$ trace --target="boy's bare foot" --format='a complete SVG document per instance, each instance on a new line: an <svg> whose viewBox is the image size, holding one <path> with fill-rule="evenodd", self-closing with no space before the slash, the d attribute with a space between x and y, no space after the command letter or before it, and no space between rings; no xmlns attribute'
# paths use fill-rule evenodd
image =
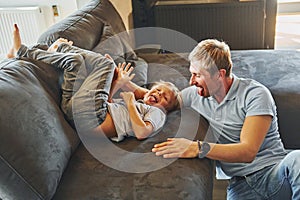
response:
<svg viewBox="0 0 300 200"><path fill-rule="evenodd" d="M16 57L16 54L21 46L21 39L18 26L16 25L18 24L14 24L13 37L13 47L11 48L6 56L8 57L6 58L12 58Z"/></svg>
<svg viewBox="0 0 300 200"><path fill-rule="evenodd" d="M60 44L66 43L71 46L73 45L73 42L72 41L68 41L68 40L64 38L60 38L56 40L48 49L49 52L56 52Z"/></svg>
<svg viewBox="0 0 300 200"><path fill-rule="evenodd" d="M114 61L112 57L108 54L103 55L108 59L112 61Z"/></svg>

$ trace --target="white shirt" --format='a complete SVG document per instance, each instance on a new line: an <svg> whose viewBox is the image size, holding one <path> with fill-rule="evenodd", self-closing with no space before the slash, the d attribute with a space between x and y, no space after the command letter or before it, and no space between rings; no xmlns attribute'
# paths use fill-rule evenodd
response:
<svg viewBox="0 0 300 200"><path fill-rule="evenodd" d="M121 99L114 100L114 103L108 103L108 106L109 112L113 120L118 136L119 137L111 138L112 140L117 142L121 141L126 137L127 137L131 136L136 137L132 129L132 127L128 111L125 102ZM151 137L158 133L159 131L163 126L166 120L166 114L160 109L156 107L144 104L142 101L136 101L135 105L143 121L147 121L151 123L153 127L153 133L148 137Z"/></svg>

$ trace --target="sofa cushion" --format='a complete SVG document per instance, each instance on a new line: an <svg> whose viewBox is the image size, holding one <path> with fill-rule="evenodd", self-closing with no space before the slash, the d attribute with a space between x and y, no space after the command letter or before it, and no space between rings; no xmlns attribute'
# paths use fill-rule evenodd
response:
<svg viewBox="0 0 300 200"><path fill-rule="evenodd" d="M70 199L137 199L141 200L158 199L188 199L192 200L197 199L212 199L213 175L213 162L208 159L166 159L154 155L151 151L152 146L159 142L164 141L169 137L185 137L191 139L195 138L199 139L203 138L207 128L207 123L202 117L198 122L199 114L191 110L184 110L183 112L177 111L169 114L165 125L159 134L145 140L140 141L135 138L129 138L119 143L109 144L96 137L92 138L93 142L88 145L84 142L79 147L72 157L59 186L53 200ZM199 134L195 137L195 131ZM184 119L180 116L184 114Z"/></svg>
<svg viewBox="0 0 300 200"><path fill-rule="evenodd" d="M115 59L115 63L130 62L135 67L134 72L136 75L132 81L139 85L144 85L147 81L147 72L148 66L142 59L138 58L133 49L131 38L127 32L121 17L109 0L92 0L81 9L75 12L58 23L52 26L39 37L38 43L50 45L57 39L61 37L73 41L74 45L84 49L91 50L103 54L109 54Z"/></svg>
<svg viewBox="0 0 300 200"><path fill-rule="evenodd" d="M50 45L57 39L61 37L68 39L73 41L75 46L89 50L93 49L97 45L101 38L103 28L105 23L112 24L114 32L118 33L121 32L126 31L126 29L122 19L111 3L107 0L92 0L82 8L64 19L57 23L52 26L39 37L38 43L45 43Z"/></svg>
<svg viewBox="0 0 300 200"><path fill-rule="evenodd" d="M160 54L151 54L145 53L147 54L139 54L139 56L145 60L148 64L148 75L147 79L149 84L160 80L169 81L173 83L181 90L189 86L189 82L190 76L189 68L188 53L174 54L176 53Z"/></svg>
<svg viewBox="0 0 300 200"><path fill-rule="evenodd" d="M113 29L111 25L105 24L101 38L100 42L94 47L92 51L97 52L103 54L109 54L114 60L116 64L126 62L131 64L134 68L133 74L134 72L135 76L132 81L141 86L145 85L147 82L147 78L148 66L146 62L142 59L137 57L135 53L130 44L130 40L127 31L116 34Z"/></svg>
<svg viewBox="0 0 300 200"><path fill-rule="evenodd" d="M101 38L98 44L94 47L92 51L101 53L102 54L109 53L115 60L119 57L123 58L125 60L133 60L137 59L137 57L130 43L132 43L128 34L127 31L121 32L117 34L116 33L111 25L106 23L103 28Z"/></svg>
<svg viewBox="0 0 300 200"><path fill-rule="evenodd" d="M36 65L25 60L19 60L13 59L3 61L0 65L0 109L3 114L0 115L0 176L1 198L6 199L18 199L21 197L24 199L51 199L56 190L58 184L65 168L72 153L79 143L79 139L76 133L65 120L63 115L59 108L60 96L58 80L58 71L48 65L36 61Z"/></svg>

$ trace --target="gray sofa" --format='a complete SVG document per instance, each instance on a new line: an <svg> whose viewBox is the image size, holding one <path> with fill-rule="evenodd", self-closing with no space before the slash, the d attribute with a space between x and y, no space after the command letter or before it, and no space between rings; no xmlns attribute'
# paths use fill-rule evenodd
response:
<svg viewBox="0 0 300 200"><path fill-rule="evenodd" d="M200 132L196 137L203 137L206 126L205 120L192 120L199 116L189 110L175 112L170 114L163 130L155 137L140 141L131 137L120 143L114 143L96 138L91 139L98 142L85 144L82 137L84 133L79 134L69 125L60 109L60 84L62 80L62 72L47 64L29 59L10 59L1 61L0 70L0 105L1 109L0 126L0 199L8 200L27 199L166 199L212 199L213 163L207 159L202 160L196 159L176 160L157 157L150 151L153 145L190 128L192 133ZM134 63L136 76L134 80L138 85L145 85L147 81L148 64L137 56L126 39L126 35L107 44L105 39L116 33L124 32L125 28L120 16L108 0L93 0L84 7L62 21L50 28L39 37L38 43L49 45L59 37L63 37L73 41L76 46L97 52L110 53L117 62L125 61ZM186 118L185 123L181 123L181 115ZM106 160L101 156L109 156ZM192 139L196 136L188 136Z"/></svg>
<svg viewBox="0 0 300 200"><path fill-rule="evenodd" d="M60 109L60 85L62 77L62 72L47 64L29 59L10 59L1 61L0 68L0 106L1 110L0 121L0 199L126 199L212 199L213 175L214 162L208 159L165 159L157 157L150 152L154 144L175 136L193 139L200 139L204 137L208 125L205 119L189 109L183 109L169 114L166 124L157 136L140 141L131 137L120 143L109 143L94 136L90 136L92 143L85 143L82 137L82 133L77 133L65 119ZM172 81L181 89L188 86L189 73L188 68L187 53L179 54L161 54L137 53L132 49L126 34L120 38L115 38L112 43L106 43L106 38L126 30L119 15L112 5L108 0L93 0L84 7L62 21L49 28L46 32L41 35L37 42L49 45L59 37L64 37L73 41L76 46L97 52L111 53L116 62L126 61L134 63L136 76L134 80L138 85L146 85L150 82L161 79ZM233 51L234 71L237 75L249 77L256 79L270 88L278 106L279 123L283 141L287 148L300 148L299 137L300 126L296 119L300 112L300 85L298 81L300 77L300 53L295 51L253 50L251 51Z"/></svg>

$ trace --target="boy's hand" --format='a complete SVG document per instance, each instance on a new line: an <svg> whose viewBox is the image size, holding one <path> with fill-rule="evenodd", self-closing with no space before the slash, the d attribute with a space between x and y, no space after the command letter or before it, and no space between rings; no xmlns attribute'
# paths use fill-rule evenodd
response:
<svg viewBox="0 0 300 200"><path fill-rule="evenodd" d="M130 81L134 78L135 74L131 74L132 70L135 68L131 67L131 63L129 63L126 65L125 61L123 64L119 63L117 67L117 78L116 80L118 85L121 87Z"/></svg>
<svg viewBox="0 0 300 200"><path fill-rule="evenodd" d="M135 97L133 92L121 92L120 95L123 99L127 106L130 102L131 103L135 101Z"/></svg>

